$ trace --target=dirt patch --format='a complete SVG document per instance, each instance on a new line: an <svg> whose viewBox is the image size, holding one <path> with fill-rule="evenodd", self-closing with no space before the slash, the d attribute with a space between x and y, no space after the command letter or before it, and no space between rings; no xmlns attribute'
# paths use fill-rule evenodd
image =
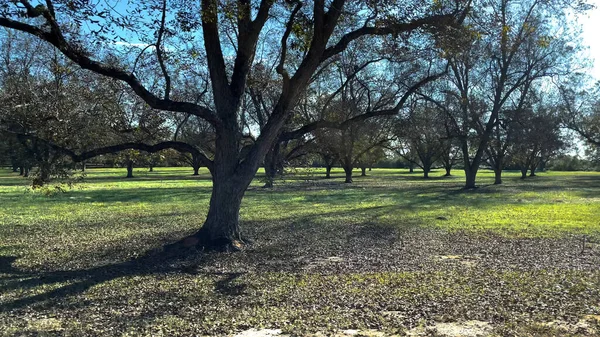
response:
<svg viewBox="0 0 600 337"><path fill-rule="evenodd" d="M459 323L455 322L449 323L437 323L431 326L423 327L419 327L412 329L407 332L407 336L429 336L434 333L436 336L453 337L481 337L490 336L493 328L489 323L481 321L472 320Z"/></svg>
<svg viewBox="0 0 600 337"><path fill-rule="evenodd" d="M279 329L250 329L239 333L234 336L235 337L266 337L279 336L283 336L281 330Z"/></svg>

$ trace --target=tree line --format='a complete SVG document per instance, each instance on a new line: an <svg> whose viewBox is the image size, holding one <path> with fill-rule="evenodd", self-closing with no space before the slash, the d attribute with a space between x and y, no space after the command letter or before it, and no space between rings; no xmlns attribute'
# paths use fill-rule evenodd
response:
<svg viewBox="0 0 600 337"><path fill-rule="evenodd" d="M245 244L239 225L239 210L244 193L261 165L265 168L267 187L286 165L310 156L320 156L328 174L335 164L344 168L347 183L352 182L352 169L358 167L364 171L383 156L394 154L423 169L426 178L434 165L443 165L448 175L458 161L466 173L465 188L475 188L478 169L486 164L494 169L497 183L501 184L504 167L515 164L530 175L572 143L567 128L596 150L600 142L600 119L597 90L585 76L585 62L575 29L557 23L566 19L566 13L580 13L590 8L587 3L562 0L414 0L409 2L326 0L301 1L243 0L204 0L192 3L178 0L150 0L116 6L86 1L0 1L1 100L0 119L1 151L18 170L36 168L36 179L40 184L98 156L119 155L130 171L142 152L154 155L143 160L159 160L161 151L174 151L197 172L200 166L208 168L214 181L207 219L189 241L206 248L237 249Z"/></svg>

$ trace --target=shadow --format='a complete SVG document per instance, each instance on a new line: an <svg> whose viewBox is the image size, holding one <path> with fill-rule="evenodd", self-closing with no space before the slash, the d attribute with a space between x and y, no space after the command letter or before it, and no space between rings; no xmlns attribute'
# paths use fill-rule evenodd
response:
<svg viewBox="0 0 600 337"><path fill-rule="evenodd" d="M235 280L236 280L246 273L225 273L225 278L221 280L216 282L214 290L219 293L224 295L231 296L237 296L243 294L247 286L246 284L234 284Z"/></svg>
<svg viewBox="0 0 600 337"><path fill-rule="evenodd" d="M17 257L13 256L0 256L0 274L16 274L20 272L19 270L15 269L12 265L17 259Z"/></svg>
<svg viewBox="0 0 600 337"><path fill-rule="evenodd" d="M6 302L0 308L0 312L6 312L24 307L58 300L78 295L96 285L123 277L180 272L185 268L186 262L193 258L198 258L197 251L190 251L167 252L154 250L139 258L119 263L110 264L86 269L43 272L28 272L19 270L11 266L17 258L12 256L0 257L0 261L4 261L3 270L13 275L8 281L0 282L0 293L4 293L10 290L19 289L28 289L39 287L43 289L48 288L52 290Z"/></svg>

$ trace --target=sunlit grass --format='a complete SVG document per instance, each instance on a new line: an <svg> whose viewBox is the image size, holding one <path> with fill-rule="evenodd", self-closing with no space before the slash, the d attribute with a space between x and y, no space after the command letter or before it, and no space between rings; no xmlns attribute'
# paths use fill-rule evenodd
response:
<svg viewBox="0 0 600 337"><path fill-rule="evenodd" d="M343 184L343 170L333 169L333 179L324 179L323 169L296 169L277 182L274 189L262 189L261 171L246 193L240 215L242 227L263 235L253 238L265 247L258 251L205 263L210 270L225 271L195 275L176 273L131 275L119 270L114 277L94 269L129 260L198 230L206 217L212 181L206 168L195 178L189 168L156 168L153 172L136 168L133 179L125 179L125 169L89 169L83 182L61 194L30 190L28 181L6 170L0 171L0 257L15 257L10 266L0 265L0 306L39 297L41 302L25 309L31 318L25 319L17 312L0 310L0 336L23 332L86 335L114 335L113 328L121 335L168 335L217 334L254 327L277 327L300 334L317 329L329 332L338 328L378 328L392 332L433 320L477 319L507 321L530 317L541 320L600 313L598 273L588 270L533 269L513 271L507 261L497 269L468 264L438 269L435 252L424 255L420 271L366 272L360 265L363 252L357 250L354 265L334 273L276 271L235 273L246 265L235 259L265 259L254 266L292 263L310 253L321 258L343 253L337 249L360 233L377 238L378 229L401 239L403 231L456 233L481 238L570 240L584 236L600 237L600 172L544 172L521 181L519 172L505 172L503 185L493 186L493 172L481 170L478 181L480 188L470 191L462 190L464 176L458 169L451 178L436 170L427 181L417 172L393 169L374 169L362 178L357 170L354 184ZM273 237L284 237L294 235L281 251L269 246ZM50 294L72 286L78 289L74 295L55 298ZM401 310L411 320L407 323L382 313ZM577 242L564 259L578 259L580 247ZM79 274L62 276L59 271L83 271ZM86 287L85 278L101 277ZM399 257L390 254L378 262L385 266L386 259ZM328 246L317 241L340 239ZM46 282L44 276L45 271L56 278ZM381 238L382 251L390 243ZM226 283L230 272L237 276ZM301 253L286 253L299 247Z"/></svg>

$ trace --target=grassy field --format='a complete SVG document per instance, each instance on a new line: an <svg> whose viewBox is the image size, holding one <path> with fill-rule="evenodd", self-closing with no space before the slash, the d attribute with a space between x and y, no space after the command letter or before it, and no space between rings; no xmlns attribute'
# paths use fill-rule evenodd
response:
<svg viewBox="0 0 600 337"><path fill-rule="evenodd" d="M124 179L124 169L89 169L84 182L63 193L29 190L27 181L6 170L0 170L0 336L148 336L233 335L249 329L279 329L289 335L342 335L352 328L365 335L519 335L527 336L600 335L600 172L548 172L522 181L516 172L506 172L503 186L493 186L493 173L481 171L478 190L462 191L463 175L457 170L452 178L435 171L429 181L403 170L374 169L365 177L356 177L354 184L343 184L343 170L334 170L332 179L323 179L321 170L300 170L277 182L274 189L262 189L260 178L252 184L243 201L241 219L244 232L256 241L247 251L231 254L192 252L184 259L163 258L159 248L197 230L207 213L211 182L207 170L194 178L188 168L157 168L154 173L136 169L134 179Z"/></svg>

